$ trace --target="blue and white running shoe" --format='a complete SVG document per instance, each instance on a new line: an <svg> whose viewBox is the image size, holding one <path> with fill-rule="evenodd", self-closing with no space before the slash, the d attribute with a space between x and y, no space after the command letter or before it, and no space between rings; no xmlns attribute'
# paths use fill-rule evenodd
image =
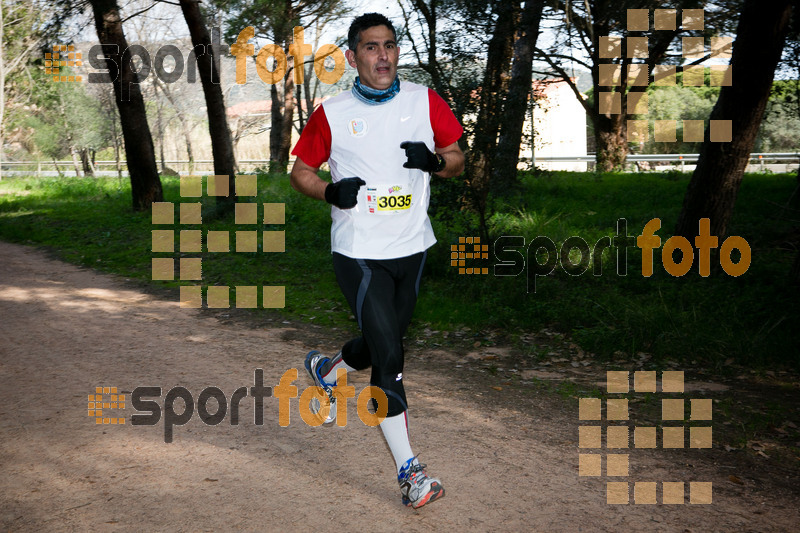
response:
<svg viewBox="0 0 800 533"><path fill-rule="evenodd" d="M330 408L328 415L323 424L330 424L334 422L336 417L336 400L333 392L333 388L337 382L327 383L320 374L320 369L329 359L316 350L313 350L306 355L304 363L305 369L316 386L321 387L327 395ZM313 398L310 404L310 411L314 414L318 413L321 409L321 405L318 399Z"/></svg>

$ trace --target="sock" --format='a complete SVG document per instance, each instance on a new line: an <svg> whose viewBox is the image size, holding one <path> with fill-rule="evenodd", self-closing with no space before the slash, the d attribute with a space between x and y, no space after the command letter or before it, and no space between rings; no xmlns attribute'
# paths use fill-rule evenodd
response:
<svg viewBox="0 0 800 533"><path fill-rule="evenodd" d="M381 422L380 427L392 453L396 464L398 473L404 465L409 461L415 459L409 442L407 426L407 411L400 414L386 418Z"/></svg>
<svg viewBox="0 0 800 533"><path fill-rule="evenodd" d="M339 353L324 364L320 369L320 373L326 383L335 383L338 369L341 368L349 372L356 370L344 362L341 350Z"/></svg>

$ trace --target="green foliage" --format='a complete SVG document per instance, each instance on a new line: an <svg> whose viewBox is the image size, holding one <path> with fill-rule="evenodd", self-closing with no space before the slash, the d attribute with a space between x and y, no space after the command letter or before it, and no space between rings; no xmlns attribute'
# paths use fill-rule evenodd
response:
<svg viewBox="0 0 800 533"><path fill-rule="evenodd" d="M661 253L654 251L655 275L642 277L642 253L637 247L627 247L626 275L619 275L615 250L599 251L601 270L570 277L559 265L551 274L526 281L526 276L461 275L450 264L450 245L478 233L474 218L466 212L442 207L432 221L439 243L430 249L414 323L445 331L468 327L475 331L493 329L511 343L544 327L564 333L596 358L635 356L639 351L653 354L653 360L696 361L720 368L727 359L761 368L799 364L794 327L800 317L796 294L785 283L796 251L786 243L797 242L790 223L775 215L775 205L784 203L795 186L794 175L745 175L729 234L745 237L752 250L752 265L741 278L732 278L715 266L707 279L696 275L696 258L691 273L675 279L660 266ZM178 282L151 282L151 215L130 211L128 184L112 179L4 180L0 186L0 238L51 247L67 260L140 280L171 291L176 299ZM490 222L494 235L519 235L528 243L536 236L548 236L558 248L570 235L583 238L592 250L601 238L615 236L619 219L627 221L627 234L635 238L650 219L659 218L663 224L657 234L665 244L676 221L689 177L657 174L575 174L555 172L541 175L523 174L520 196L498 210ZM257 202L286 202L286 225L273 227L261 225L247 229L286 229L286 254L203 253L203 284L287 286L287 307L279 312L287 319L299 319L346 330L340 341L356 330L331 270L329 241L330 207L292 191L285 175L260 175ZM163 177L165 201L180 202L178 180ZM203 230L236 231L232 219L204 223ZM497 261L491 242L489 260L475 262L492 270ZM253 310L257 316L273 316L272 310ZM213 207L213 199L203 198L207 210Z"/></svg>
<svg viewBox="0 0 800 533"><path fill-rule="evenodd" d="M800 80L779 80L774 82L765 113L756 142L756 151L765 152L792 152L800 150Z"/></svg>
<svg viewBox="0 0 800 533"><path fill-rule="evenodd" d="M32 151L56 159L65 157L73 150L99 150L108 146L111 141L110 123L97 100L88 94L84 85L77 83L56 83L51 81L49 76L45 75L41 67L30 72L33 82L31 94L32 111L19 112L14 115L12 122L18 127L29 132ZM68 76L69 68L63 67L64 74Z"/></svg>
<svg viewBox="0 0 800 533"><path fill-rule="evenodd" d="M646 118L650 121L652 131L654 120L677 120L677 142L666 143L662 142L656 142L651 135L640 153L698 153L701 143L695 143L683 142L683 120L707 120L719 95L719 87L651 86L648 90L648 113Z"/></svg>
<svg viewBox="0 0 800 533"><path fill-rule="evenodd" d="M0 45L3 56L3 67L1 75L4 79L4 108L2 116L3 134L14 133L13 115L23 115L30 111L28 97L35 84L29 73L32 69L31 59L37 57L43 37L42 31L46 18L52 14L52 7L42 3L19 0L4 0L0 5L2 12L2 41Z"/></svg>
<svg viewBox="0 0 800 533"><path fill-rule="evenodd" d="M783 102L770 102L761 125L756 143L756 150L760 152L795 152L800 150L800 115L796 105Z"/></svg>
<svg viewBox="0 0 800 533"><path fill-rule="evenodd" d="M676 86L651 86L647 88L648 102L648 114L633 117L648 120L650 131L654 131L654 120L677 120L676 142L656 142L651 134L644 146L631 142L632 152L649 154L670 153L699 153L701 143L683 142L683 120L703 120L707 124L711 112L719 96L720 88L714 86L690 87L681 85L682 74L678 73ZM772 91L758 135L754 151L759 152L791 152L800 150L800 80L778 80L773 83ZM589 90L588 94L591 101L593 91ZM589 121L590 133L593 125Z"/></svg>

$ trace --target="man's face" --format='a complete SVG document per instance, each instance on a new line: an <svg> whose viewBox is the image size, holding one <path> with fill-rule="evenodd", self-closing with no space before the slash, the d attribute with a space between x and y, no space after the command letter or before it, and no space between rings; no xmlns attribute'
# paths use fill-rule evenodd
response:
<svg viewBox="0 0 800 533"><path fill-rule="evenodd" d="M360 40L355 51L347 50L346 54L349 64L357 69L361 83L373 89L384 90L390 87L396 76L399 50L391 30L382 24L361 31Z"/></svg>

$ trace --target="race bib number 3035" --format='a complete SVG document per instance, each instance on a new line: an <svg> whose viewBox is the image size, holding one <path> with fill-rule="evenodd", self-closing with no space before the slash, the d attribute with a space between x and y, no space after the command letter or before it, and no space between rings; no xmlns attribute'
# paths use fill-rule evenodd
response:
<svg viewBox="0 0 800 533"><path fill-rule="evenodd" d="M412 194L405 194L401 186L367 188L367 202L368 212L372 214L388 215L395 214L399 214L411 207L412 203Z"/></svg>

